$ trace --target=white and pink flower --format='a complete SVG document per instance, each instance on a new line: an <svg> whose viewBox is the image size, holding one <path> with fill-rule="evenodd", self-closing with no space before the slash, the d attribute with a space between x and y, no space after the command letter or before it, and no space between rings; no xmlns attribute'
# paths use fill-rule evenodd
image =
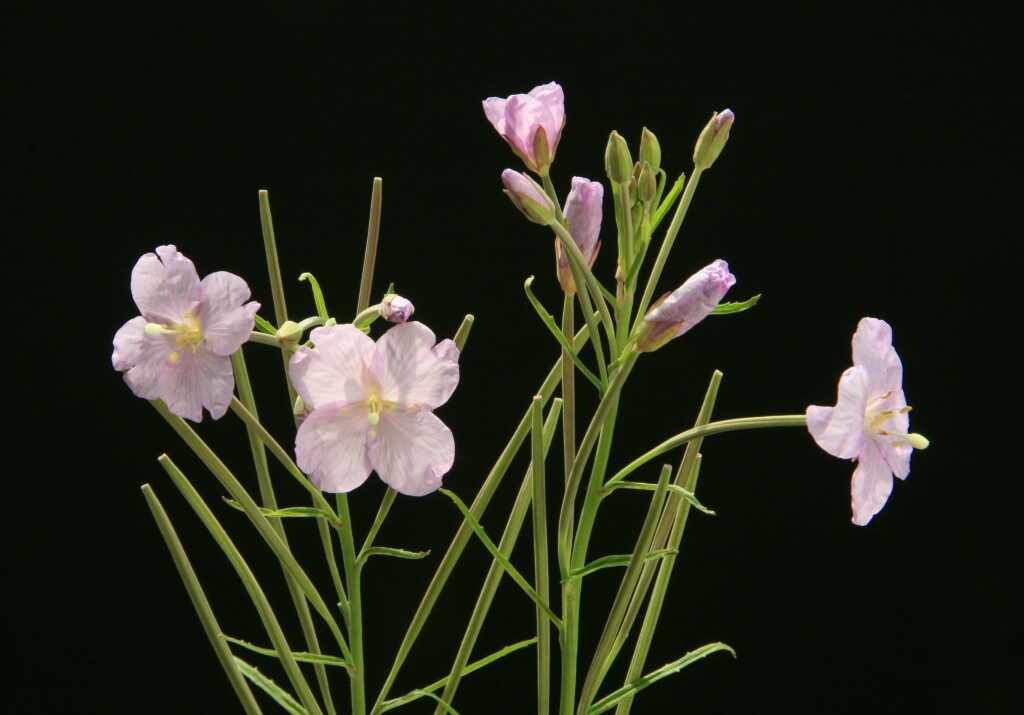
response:
<svg viewBox="0 0 1024 715"><path fill-rule="evenodd" d="M554 82L536 87L527 94L516 94L507 98L491 97L482 102L485 115L495 129L532 171L545 176L553 160L565 121L563 89Z"/></svg>
<svg viewBox="0 0 1024 715"><path fill-rule="evenodd" d="M809 406L806 411L808 429L819 446L833 456L858 461L852 479L851 498L854 524L865 525L883 508L893 488L893 475L904 480L909 474L912 449L925 449L929 442L921 434L909 433L908 407L902 387L903 366L892 344L892 329L885 321L868 317L861 320L853 337L853 366L845 371L839 380L837 404L833 407Z"/></svg>
<svg viewBox="0 0 1024 715"><path fill-rule="evenodd" d="M228 272L215 272L200 280L193 263L170 244L141 257L132 271L131 292L141 315L127 322L114 336L112 362L115 369L124 372L125 381L136 395L145 399L162 399L172 413L196 422L201 421L204 406L215 420L224 415L231 401L234 383L230 357L250 336L259 302L247 302L251 292L243 279Z"/></svg>
<svg viewBox="0 0 1024 715"><path fill-rule="evenodd" d="M431 411L447 402L459 381L458 350L452 340L437 341L431 329L416 321L395 325L376 342L350 324L318 328L310 336L316 348L300 347L290 360L289 372L293 385L311 413L300 425L296 438L297 463L316 487L328 493L349 492L362 484L373 470L391 487L405 495L420 496L437 490L454 461L454 440L451 432Z"/></svg>

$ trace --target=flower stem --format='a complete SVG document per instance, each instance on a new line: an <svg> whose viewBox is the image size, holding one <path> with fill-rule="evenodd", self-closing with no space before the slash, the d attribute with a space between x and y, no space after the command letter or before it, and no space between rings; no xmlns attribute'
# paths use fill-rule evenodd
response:
<svg viewBox="0 0 1024 715"><path fill-rule="evenodd" d="M535 590L543 603L550 603L545 481L545 448L542 421L543 399L539 396L534 398L532 419L531 438L532 499L534 560L535 564ZM537 715L548 715L550 702L550 658L551 642L550 623L538 606L536 615L537 637Z"/></svg>
<svg viewBox="0 0 1024 715"><path fill-rule="evenodd" d="M276 324L279 327L287 321L287 311L282 277L276 244L276 240L269 201L269 193L265 190L259 190L259 203L263 236L274 307ZM282 356L285 372L287 388L289 395L289 406L294 405L296 398L296 394L288 375L288 366L290 358L290 352L282 347Z"/></svg>
<svg viewBox="0 0 1024 715"><path fill-rule="evenodd" d="M350 673L352 715L365 715L366 709L365 682L365 671L363 647L363 630L361 600L361 575L354 544L354 538L347 498L347 494L337 494L338 515L343 524L339 530L349 603L349 611L347 621L349 638L352 656L353 669Z"/></svg>
<svg viewBox="0 0 1024 715"><path fill-rule="evenodd" d="M374 270L380 230L382 201L382 181L381 177L375 177L373 181L368 229L361 277L356 309L356 315L368 308Z"/></svg>

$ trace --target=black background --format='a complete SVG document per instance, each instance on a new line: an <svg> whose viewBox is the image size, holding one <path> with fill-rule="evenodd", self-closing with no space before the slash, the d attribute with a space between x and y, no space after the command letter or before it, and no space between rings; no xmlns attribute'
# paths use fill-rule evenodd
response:
<svg viewBox="0 0 1024 715"><path fill-rule="evenodd" d="M139 255L172 242L205 273L225 269L245 277L270 316L256 190L269 189L292 315L314 312L307 288L291 279L311 269L342 319L355 305L372 177L384 177L383 229L374 293L393 282L440 337L452 335L465 312L476 315L457 393L437 414L455 431L459 454L445 484L469 501L557 353L521 293L527 275L552 311L559 306L550 235L520 218L501 193L500 170L518 163L481 115L480 100L557 80L565 89L568 120L552 175L564 197L573 174L603 179L603 148L612 128L636 146L643 125L658 134L669 174L689 171L693 141L712 111L730 106L738 115L727 150L702 182L660 286L667 291L714 258L726 258L739 281L730 297L765 296L751 313L712 319L639 364L622 403L613 467L691 424L712 370L724 371L718 417L802 412L808 403L832 404L858 318L876 315L893 325L915 428L933 441L867 528L849 522L849 466L820 452L802 429L733 434L707 441L699 495L719 516L691 518L650 668L715 639L732 644L740 657L717 654L643 693L633 711L749 712L803 707L841 712L1018 712L1022 696L1020 476L1014 460L1018 373L1012 359L1021 184L1014 169L1018 36L975 4L937 15L896 2L879 13L837 6L589 5L585 7L488 5L471 11L381 2L348 8L261 2L244 9L163 4L117 11L14 2L3 33L6 145L4 206L9 372L5 563L8 697L20 712L233 712L236 706L137 488L150 482L171 513L227 632L261 642L257 619L233 574L154 460L167 450L212 502L222 493L148 405L133 397L109 364L111 336L135 312L127 280ZM421 592L459 521L453 505L436 496L398 500L379 542L433 553L423 562L372 561L366 572L370 692L374 694ZM445 675L488 560L473 543L393 692L398 694ZM464 713L530 712L533 662L525 650L465 680L453 705ZM288 443L288 410L277 355L256 345L248 351L262 413L271 430ZM476 655L530 636L533 612L524 595L506 583ZM624 494L603 515L594 555L629 549L642 515L642 498ZM219 509L295 634L276 568L241 516ZM247 477L244 430L230 417L199 429ZM610 570L591 577L584 647L592 644L616 577ZM384 489L374 476L350 498L357 529L364 534ZM483 523L497 535L523 467L519 462ZM615 239L608 218L596 272L610 283ZM318 580L325 576L312 536L295 524L294 541L306 545ZM281 501L304 499L281 474Z"/></svg>

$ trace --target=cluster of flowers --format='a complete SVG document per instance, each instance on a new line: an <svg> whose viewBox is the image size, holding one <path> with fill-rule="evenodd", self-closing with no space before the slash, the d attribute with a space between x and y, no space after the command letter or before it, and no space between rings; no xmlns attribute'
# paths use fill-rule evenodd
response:
<svg viewBox="0 0 1024 715"><path fill-rule="evenodd" d="M332 325L312 330L309 344L296 348L288 365L291 380L309 413L299 426L295 442L297 465L325 492L348 492L364 482L372 470L400 493L419 496L435 491L454 462L454 436L431 411L447 402L459 381L458 350L452 340L437 341L432 331L419 322L408 322L414 308L407 299L391 295L379 307L381 317L396 324L376 342L354 325ZM252 301L246 281L231 273L216 272L200 280L193 264L172 246L162 246L138 260L131 277L131 292L141 315L127 322L115 335L112 362L137 397L163 400L172 413L198 423L205 408L215 420L225 414L232 401L234 382L230 356L250 338L259 304ZM893 346L890 325L875 318L863 318L853 338L853 366L841 376L835 407L809 406L806 413L809 432L824 451L841 458L858 460L852 483L853 523L865 524L886 504L894 479L908 476L911 451L928 446L923 436L909 433L908 407L902 389L902 366ZM486 118L531 171L547 181L565 121L563 88L551 82L524 94L483 101ZM716 260L650 306L636 335L635 349L650 352L686 332L714 311L736 279L724 260ZM577 248L587 266L592 265L599 251L604 189L601 183L574 176L562 215L574 248L555 235L557 277L564 292L571 294L577 290L566 253ZM529 220L549 227L561 221L545 189L527 175L507 168L501 176L508 196ZM735 115L726 109L714 115L697 142L693 158L698 169L710 168L726 144ZM609 176L628 183L633 167L621 164L612 141L607 159ZM661 155L656 140L646 134L640 151L656 163Z"/></svg>

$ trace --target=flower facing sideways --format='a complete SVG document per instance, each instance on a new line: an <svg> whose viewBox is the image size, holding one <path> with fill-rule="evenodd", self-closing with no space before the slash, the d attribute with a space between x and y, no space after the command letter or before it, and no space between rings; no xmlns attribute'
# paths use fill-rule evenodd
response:
<svg viewBox="0 0 1024 715"><path fill-rule="evenodd" d="M216 420L225 413L231 401L234 385L230 356L247 340L254 327L254 316L259 307L258 302L247 302L251 292L243 279L231 273L217 271L200 280L193 263L170 244L141 257L132 271L131 292L141 315L127 322L115 335L112 362L115 369L124 372L124 379L136 395L145 399L162 399L172 413L196 422L201 421L204 406Z"/></svg>
<svg viewBox="0 0 1024 715"><path fill-rule="evenodd" d="M564 211L568 231L577 245L588 266L592 266L600 247L599 236L602 220L603 184L580 177L572 177L570 193L567 198ZM569 294L575 294L576 288L567 257L562 249L561 240L556 236L555 243L558 278L563 291Z"/></svg>
<svg viewBox="0 0 1024 715"><path fill-rule="evenodd" d="M902 388L902 364L892 345L892 330L886 322L875 318L862 318L853 337L853 367L846 370L840 378L836 407L809 406L806 411L808 429L819 446L833 456L858 461L852 480L852 497L853 523L864 526L885 504L893 488L893 475L903 480L908 476L911 451L928 447L928 441L921 434L909 433L908 407Z"/></svg>
<svg viewBox="0 0 1024 715"><path fill-rule="evenodd" d="M688 278L682 286L658 300L646 314L637 332L636 347L640 352L656 350L671 340L682 335L713 312L727 292L736 282L735 276L730 272L726 261L718 259Z"/></svg>
<svg viewBox="0 0 1024 715"><path fill-rule="evenodd" d="M430 411L447 402L459 381L458 350L451 339L437 343L434 334L420 322L409 322L393 326L376 343L351 324L318 328L310 334L316 349L301 346L290 360L289 372L294 388L312 413L301 423L296 438L297 463L319 490L333 493L348 492L362 484L373 470L397 492L412 496L421 496L437 490L454 460L454 441L451 431Z"/></svg>
<svg viewBox="0 0 1024 715"><path fill-rule="evenodd" d="M485 114L490 123L531 170L543 176L547 174L555 153L565 121L563 89L555 82L533 88L528 94L517 94L504 99L497 97L488 98L482 102Z"/></svg>

